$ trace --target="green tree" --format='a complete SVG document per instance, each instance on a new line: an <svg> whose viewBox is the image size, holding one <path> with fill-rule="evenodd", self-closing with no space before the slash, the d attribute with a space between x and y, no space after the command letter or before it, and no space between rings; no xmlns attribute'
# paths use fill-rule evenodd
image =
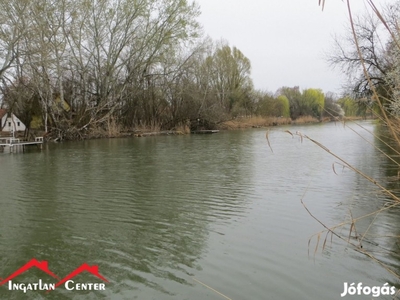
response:
<svg viewBox="0 0 400 300"><path fill-rule="evenodd" d="M283 95L281 95L277 97L277 100L279 108L280 116L287 118L291 117L290 116L290 106L289 101L287 97Z"/></svg>
<svg viewBox="0 0 400 300"><path fill-rule="evenodd" d="M286 97L281 95L276 98L269 93L265 92L257 91L255 93L257 101L257 105L256 114L267 117L286 117L284 118L290 117L289 101Z"/></svg>
<svg viewBox="0 0 400 300"><path fill-rule="evenodd" d="M310 115L318 118L321 119L323 110L324 109L325 97L323 93L320 89L307 89L303 91L302 96L302 105L307 115Z"/></svg>
<svg viewBox="0 0 400 300"><path fill-rule="evenodd" d="M348 96L341 98L337 101L338 103L342 108L344 110L345 116L358 116L360 113L360 107L355 100L351 98Z"/></svg>
<svg viewBox="0 0 400 300"><path fill-rule="evenodd" d="M251 92L253 86L251 78L250 79L251 66L250 60L237 48L224 44L216 49L212 56L206 59L206 62L209 66L211 84L221 107L223 107L226 113L230 113L235 104L240 102L245 105L247 104L250 97L249 92Z"/></svg>
<svg viewBox="0 0 400 300"><path fill-rule="evenodd" d="M265 117L278 116L279 112L277 110L277 101L273 96L266 92L259 91L255 91L255 95L257 99L257 108L256 112L257 114Z"/></svg>
<svg viewBox="0 0 400 300"><path fill-rule="evenodd" d="M277 95L280 96L285 96L288 100L289 104L290 116L292 119L296 119L300 116L306 115L306 111L302 100L302 94L301 94L299 86L294 86L296 87L283 87L279 89L278 88Z"/></svg>
<svg viewBox="0 0 400 300"><path fill-rule="evenodd" d="M337 101L336 96L332 93L328 92L325 96L325 100L324 109L323 113L324 117L333 118L342 118L345 114L344 110L342 108Z"/></svg>

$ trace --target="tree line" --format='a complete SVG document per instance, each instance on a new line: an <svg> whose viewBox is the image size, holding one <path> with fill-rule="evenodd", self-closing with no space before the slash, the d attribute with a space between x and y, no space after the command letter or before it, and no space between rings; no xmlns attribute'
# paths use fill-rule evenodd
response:
<svg viewBox="0 0 400 300"><path fill-rule="evenodd" d="M223 121L240 116L260 115L297 118L304 115L310 115L321 118L326 107L335 115L342 114L335 100L316 89L308 89L301 92L298 87L291 88L283 87L275 95L255 90L251 78L251 62L239 49L222 41L216 42L202 36L200 25L196 19L200 13L197 3L184 0L44 0L32 1L22 0L10 1L0 0L0 77L1 105L16 115L29 127L42 129L61 139L80 139L97 130L107 133L145 127L156 129L171 129L181 126L194 126L212 127Z"/></svg>

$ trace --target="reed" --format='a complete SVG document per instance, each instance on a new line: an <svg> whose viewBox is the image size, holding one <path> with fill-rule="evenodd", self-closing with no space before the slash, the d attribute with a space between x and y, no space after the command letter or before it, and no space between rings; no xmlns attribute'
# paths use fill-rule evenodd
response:
<svg viewBox="0 0 400 300"><path fill-rule="evenodd" d="M122 130L121 131L121 126L118 124L117 123L114 118L109 118L107 124L108 138L110 138L119 137Z"/></svg>
<svg viewBox="0 0 400 300"><path fill-rule="evenodd" d="M332 242L333 237L340 239L353 249L374 261L399 280L400 274L390 266L382 256L390 256L400 258L399 249L384 249L377 244L368 250L362 246L372 227L376 226L375 222L379 214L391 210L400 206L400 198L395 192L386 188L384 184L371 177L355 167L323 145L305 134L298 132L294 133L287 131L292 136L296 135L300 136L301 140L305 139L311 142L325 151L339 161L332 164L333 172L337 174L336 170L336 166L349 169L368 181L373 185L377 187L378 191L386 195L387 201L378 209L362 216L355 218L352 213L351 209L349 209L349 219L337 225L329 226L311 211L304 202L304 197L307 192L307 189L300 201L307 213L321 225L323 229L310 237L308 242L309 250L313 250L314 258L318 251L324 251L330 241ZM350 4L350 0L346 0L351 28L356 49L361 63L365 78L367 79L372 94L372 98L378 105L380 112L374 115L382 125L386 127L391 137L391 141L388 142L377 136L355 121L354 123L373 136L385 145L385 149L390 149L396 156L400 156L400 120L398 116L388 113L382 101L387 99L381 97L372 81L367 69L364 58L360 49ZM366 0L372 11L382 23L394 42L394 46L400 50L400 45L397 41L398 32L393 32L383 16L372 0ZM391 155L367 140L364 139L369 146L373 147L388 159L399 169L398 176L394 180L400 181L400 164ZM374 238L391 237L400 238L398 235L391 233L396 228L380 228L381 234L372 236ZM367 218L372 218L366 230L363 232L357 232L357 222ZM359 134L346 124L346 120L342 120L343 125L351 130L356 134ZM320 0L319 4L323 6L326 0ZM315 241L315 247L311 248L311 241ZM392 100L399 101L399 99L390 99ZM398 27L396 31L400 31Z"/></svg>
<svg viewBox="0 0 400 300"><path fill-rule="evenodd" d="M191 131L189 125L186 123L179 123L173 130L178 134L190 134Z"/></svg>
<svg viewBox="0 0 400 300"><path fill-rule="evenodd" d="M381 213L395 208L400 206L400 198L392 191L388 189L381 183L366 174L349 163L344 159L336 154L319 142L304 134L298 131L294 133L286 130L291 136L299 136L301 140L307 140L313 143L328 153L339 161L332 164L333 171L336 175L335 165L339 165L343 168L349 169L365 179L375 186L390 199L380 208L367 214L354 218L349 208L349 219L341 223L331 226L326 225L326 223L313 214L304 202L304 198L307 192L307 189L300 200L307 213L321 225L324 229L311 236L308 242L310 256L311 242L314 241L315 245L313 252L314 258L319 250L324 251L330 239L332 243L333 236L345 242L356 251L363 254L376 262L394 276L400 279L400 274L386 263L383 259L378 258L374 253L380 253L379 249L367 250L363 247L363 243L370 230L374 225L377 216ZM371 217L373 218L368 227L364 232L357 232L357 223L362 220ZM387 255L391 255L396 257L400 257L396 250L392 250L384 249ZM399 168L400 166L391 156L384 152L380 152L396 164ZM395 236L388 232L374 238L389 236ZM349 128L344 122L343 124L348 128ZM379 248L378 243L375 248ZM364 128L359 123L358 125Z"/></svg>
<svg viewBox="0 0 400 300"><path fill-rule="evenodd" d="M302 116L293 121L294 124L303 124L312 123L316 123L320 122L317 118L310 116Z"/></svg>
<svg viewBox="0 0 400 300"><path fill-rule="evenodd" d="M291 124L292 122L291 118L269 117L254 116L252 117L240 117L224 122L219 125L219 129L226 129L230 130L237 129L256 128L260 128L274 126Z"/></svg>
<svg viewBox="0 0 400 300"><path fill-rule="evenodd" d="M227 299L228 300L233 300L224 294L213 288L197 279L198 278L192 277L193 281L194 281L200 284L208 289L212 291L223 298Z"/></svg>

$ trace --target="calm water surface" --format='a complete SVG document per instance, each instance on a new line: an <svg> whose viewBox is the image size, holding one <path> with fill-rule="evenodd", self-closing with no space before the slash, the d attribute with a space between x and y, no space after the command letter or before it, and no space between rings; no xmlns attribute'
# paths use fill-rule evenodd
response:
<svg viewBox="0 0 400 300"><path fill-rule="evenodd" d="M299 131L317 140L377 180L398 174L385 157L348 128L331 123L320 125L272 128L269 136L273 152L268 147L264 130L233 131L210 135L174 136L84 141L49 145L42 151L32 150L26 153L0 154L0 277L5 278L32 258L48 261L50 269L62 278L83 263L98 265L100 274L109 280L105 291L66 291L63 287L49 293L8 291L5 286L0 287L0 299L226 299L210 287L232 299L342 299L343 283L361 282L365 285L397 284L391 276L377 264L335 239L314 256L316 238L308 245L309 237L323 229L307 212L300 202L301 198L313 214L330 226L349 220L349 207L354 217L362 216L382 206L386 199L367 181L337 165L334 172L332 166L338 160L309 141L293 138L284 130ZM398 211L382 212L369 229L370 236L364 245L372 250L394 250L397 240L378 237L386 233L399 234L400 222ZM16 278L14 282L35 282L40 278L50 283L58 282L34 268ZM102 282L87 272L75 277L76 282ZM373 144L378 142L357 125L349 125L357 132L367 137ZM398 270L398 258L384 254L385 261ZM358 222L358 233L367 230L371 219ZM376 130L372 122L364 122L365 129ZM391 183L390 188L397 189L397 183ZM358 299L372 299L366 296Z"/></svg>

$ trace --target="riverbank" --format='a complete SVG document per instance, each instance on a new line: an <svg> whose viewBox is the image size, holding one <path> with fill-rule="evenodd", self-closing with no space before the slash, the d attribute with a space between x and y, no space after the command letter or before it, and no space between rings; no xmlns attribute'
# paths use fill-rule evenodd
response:
<svg viewBox="0 0 400 300"><path fill-rule="evenodd" d="M259 128L275 126L281 125L296 124L316 123L320 122L319 120L310 116L306 116L293 120L291 118L275 117L262 117L258 116L256 117L240 118L236 118L232 120L226 121L218 125L218 129L223 130L248 129L246 128Z"/></svg>
<svg viewBox="0 0 400 300"><path fill-rule="evenodd" d="M356 121L368 119L372 118L354 117L345 117L342 119L333 120L332 118L326 117L320 120L311 116L305 116L292 120L291 118L275 117L258 117L241 118L237 118L232 120L226 121L218 125L217 129L224 130L231 130L253 128L261 128L274 126L285 125L290 125L288 124L296 125L331 122L334 121Z"/></svg>
<svg viewBox="0 0 400 300"><path fill-rule="evenodd" d="M184 125L175 127L170 130L162 130L158 127L142 127L129 130L130 129L109 128L108 130L100 128L95 128L91 130L86 130L79 134L74 135L75 139L67 138L64 140L82 140L108 138L141 137L164 135L183 135L190 134L194 131L186 124ZM255 128L266 128L274 126L287 125L293 124L291 125L313 124L334 121L330 118L324 118L322 121L310 116L301 117L294 120L290 118L276 117L263 117L258 116L254 117L241 117L219 123L211 128L198 128L201 129L226 130L235 130ZM29 135L31 139L38 136L43 136L45 141L53 141L58 142L64 139L52 132L46 134L44 131L36 130L31 130ZM345 117L342 121L355 121L365 119L361 117ZM22 138L25 134L21 132L17 135Z"/></svg>

